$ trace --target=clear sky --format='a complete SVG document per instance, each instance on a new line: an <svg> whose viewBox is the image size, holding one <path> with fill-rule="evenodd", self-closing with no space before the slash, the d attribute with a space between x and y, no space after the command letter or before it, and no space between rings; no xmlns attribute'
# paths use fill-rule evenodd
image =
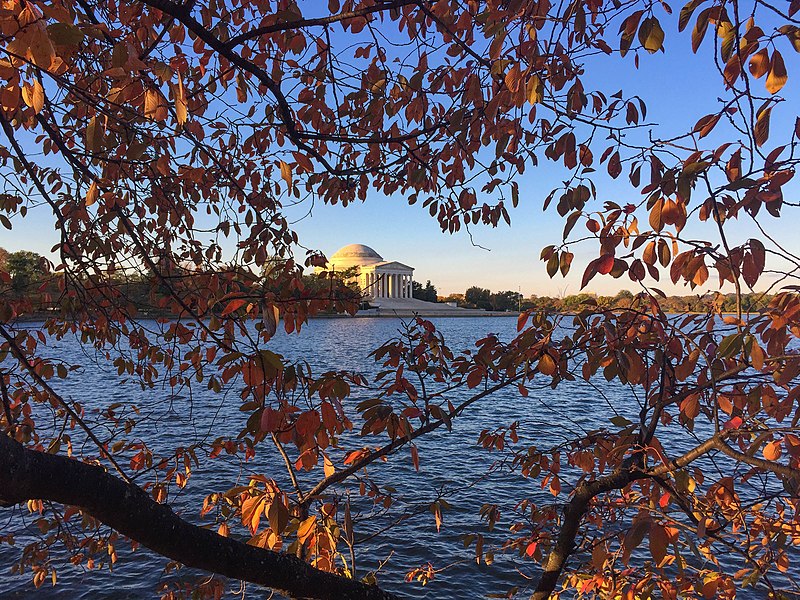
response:
<svg viewBox="0 0 800 600"><path fill-rule="evenodd" d="M408 206L403 198L373 194L364 204L330 206L317 202L308 216L309 204L288 211L303 244L331 255L340 247L352 243L363 243L377 250L387 260L397 260L415 268L415 279L423 283L430 278L441 294L463 292L470 284L499 290L519 290L525 295L560 295L578 293L583 269L598 251L592 243L570 248L576 255L569 277L549 279L538 256L543 246L560 242L563 221L552 208L545 214L541 206L546 195L566 174L557 166L542 158L538 167L529 169L520 180L520 208L511 211L512 225L491 229L478 225L454 235L442 234L437 223L421 205ZM648 104L647 122L657 124L653 131L662 138L688 130L701 116L719 110L718 96L723 94L720 78L711 61L712 45L707 39L697 56L692 54L687 36L676 34L675 18L659 14L667 34L665 54L640 53L640 69L634 67L633 52L625 60L603 58L594 68L587 69L586 89L598 88L611 93L623 88L626 95L639 94ZM49 256L56 239L51 220L44 209L37 210L24 221L16 220L13 232L0 228L0 245L9 250L30 249ZM773 131L792 126L798 98L797 56L787 41L777 40L790 74L788 83L780 94L789 100L773 112ZM616 182L605 176L601 165L595 179L601 201L612 200L620 204L640 201L639 193L628 186L625 173ZM794 230L793 215L798 209L786 207L780 222L772 220L770 232L800 254L800 241ZM638 289L625 275L619 280L598 276L589 284L588 291L611 295L622 289ZM752 225L737 225L733 235L740 243L756 232ZM709 223L688 232L716 241L716 234ZM656 286L668 293L697 293L683 287L676 288L663 279ZM786 188L797 197L797 185ZM763 78L755 84L763 86Z"/></svg>

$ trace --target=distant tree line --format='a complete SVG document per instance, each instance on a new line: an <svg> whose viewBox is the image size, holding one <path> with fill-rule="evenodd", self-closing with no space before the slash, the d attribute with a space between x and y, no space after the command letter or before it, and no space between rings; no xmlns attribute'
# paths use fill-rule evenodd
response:
<svg viewBox="0 0 800 600"><path fill-rule="evenodd" d="M453 294L438 298L440 302L456 303L459 307L494 311L541 310L547 312L573 312L589 306L604 308L628 308L636 297L631 291L623 290L613 296L609 296L586 293L557 297L532 295L526 299L518 292L509 291L493 292L487 289L472 285L462 294ZM704 313L710 310L733 313L736 309L735 294L716 294L658 297L662 311L679 313L692 312ZM742 301L742 310L746 312L760 310L768 305L771 295L759 293L743 294Z"/></svg>
<svg viewBox="0 0 800 600"><path fill-rule="evenodd" d="M54 275L52 265L46 258L34 252L26 250L10 252L0 246L0 317L7 311L7 304L2 301L4 294L13 299L25 298L33 311L49 312L55 309L76 310L81 307L72 302L69 307L60 302L60 279L64 274ZM173 291L186 292L194 285L193 273L200 273L202 269L192 263L178 264L165 257L157 261L158 276L134 269L108 267L111 278L130 304L138 310L148 314L158 315L168 312L164 299ZM292 292L292 298L329 299L340 303L322 313L352 312L359 303L360 291L352 280L355 269L336 273L308 274L301 277L300 282ZM281 271L290 267L284 259L271 263L259 274L246 270L237 270L233 276L240 286L240 296L248 302L258 303L261 298L274 296L275 282Z"/></svg>
<svg viewBox="0 0 800 600"><path fill-rule="evenodd" d="M460 307L486 310L489 311L518 311L523 306L524 300L521 293L512 291L503 291L495 293L488 289L476 286L472 286L467 289L464 294L452 294L446 297L440 299L440 301L451 303L455 302Z"/></svg>
<svg viewBox="0 0 800 600"><path fill-rule="evenodd" d="M636 297L631 291L623 290L613 296L600 296L590 293L582 293L560 297L532 295L525 299L520 292L508 291L495 292L478 286L471 286L462 294L453 294L443 297L438 296L436 287L428 279L424 286L415 280L412 284L412 294L414 298L425 301L455 303L458 307L503 312L511 311L540 310L547 312L573 312L589 306L604 308L628 308ZM0 274L6 273L8 281L0 281L3 287L13 294L29 296L42 308L48 308L58 287L52 276L49 261L37 253L25 250L9 252L0 246ZM361 293L354 282L356 270L334 273L303 275L304 294L312 296L334 296L344 301L356 298ZM735 294L716 294L659 297L659 304L665 312L736 312ZM153 300L165 292L158 283L143 275L118 273L126 281L129 299L139 307L157 308L158 303ZM742 309L745 313L766 307L771 297L765 294L752 293L742 295ZM164 265L163 272L169 277L173 270L185 270L176 266ZM268 285L270 273L262 273L259 286ZM254 284L254 279L243 275L242 280Z"/></svg>

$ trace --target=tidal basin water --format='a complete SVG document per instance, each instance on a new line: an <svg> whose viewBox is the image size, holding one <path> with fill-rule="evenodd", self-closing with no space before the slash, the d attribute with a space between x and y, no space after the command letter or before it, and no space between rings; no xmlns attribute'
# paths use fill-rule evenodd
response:
<svg viewBox="0 0 800 600"><path fill-rule="evenodd" d="M537 573L533 563L514 552L497 552L492 565L476 565L474 547L464 548L463 535L483 532L488 545L508 539L516 502L526 497L542 503L553 503L552 495L510 468L504 453L484 451L476 442L482 429L492 430L519 421L520 442L547 448L583 431L611 426L608 419L616 413L633 418L639 409L627 389L599 378L590 383L576 382L553 389L537 388L525 399L514 387L487 397L454 422L451 432L443 428L419 440L420 472L413 470L408 450L401 450L387 462L370 466L370 475L382 485L392 486L397 501L387 516L363 501L357 507L369 518L356 525L358 574L378 569L376 576L381 585L405 597L455 599L484 597L518 588L517 598L528 598ZM65 396L81 401L89 410L116 402L135 402L149 421L134 433L167 449L223 434L236 435L247 416L240 412L237 394L214 395L199 386L190 393L171 395L169 389L143 390L133 385L121 385L111 363L93 364L73 339L51 343L52 354L88 366L62 383L59 389ZM156 589L161 582L198 578L203 574L187 569L165 573L164 560L145 549L122 551L126 544L118 543L120 559L110 574L107 569L91 571L58 563L58 585L52 588L48 582L37 593L31 583L31 574L11 575L8 568L18 557L28 535L20 520L26 509L0 509L0 533L16 533L16 547L0 546L0 598L131 599L159 597ZM305 358L316 373L331 369L346 369L364 373L370 380L381 368L367 355L387 339L397 335L401 321L387 318L314 319L297 335L278 334L271 344L271 349L291 359ZM194 474L187 489L169 499L171 506L189 521L203 524L198 515L204 493L222 491L246 482L249 474L260 473L281 481L286 479L277 455L261 451L253 461L205 460ZM510 340L516 330L516 318L465 317L433 320L454 352L471 346L490 331ZM427 586L403 582L406 571L429 562L439 571ZM240 590L238 582L229 582L229 597L263 598L270 594L254 584ZM438 534L428 505L440 495L450 504ZM492 533L478 515L483 504L498 504L502 514ZM688 448L694 440L677 438L669 444L674 454ZM357 390L350 400L351 406L371 396L370 392ZM382 439L356 440L356 446L378 446ZM759 590L741 593L740 598L763 598ZM462 393L452 396L454 404L467 397ZM401 515L409 518L390 528ZM351 412L356 431L361 425ZM25 516L29 528L33 517Z"/></svg>

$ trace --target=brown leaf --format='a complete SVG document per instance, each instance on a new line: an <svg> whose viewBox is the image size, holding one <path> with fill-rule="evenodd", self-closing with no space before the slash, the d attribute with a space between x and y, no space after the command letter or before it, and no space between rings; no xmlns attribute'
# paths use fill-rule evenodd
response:
<svg viewBox="0 0 800 600"><path fill-rule="evenodd" d="M505 82L506 86L512 93L516 93L519 89L521 81L521 72L520 68L519 63L515 63L508 71L505 76Z"/></svg>
<svg viewBox="0 0 800 600"><path fill-rule="evenodd" d="M750 73L753 77L760 78L764 76L769 70L770 64L768 50L765 48L752 55L749 61L749 69Z"/></svg>
<svg viewBox="0 0 800 600"><path fill-rule="evenodd" d="M773 54L770 63L770 71L766 81L766 89L772 94L778 93L784 86L788 80L788 76L782 56L779 51L776 50Z"/></svg>
<svg viewBox="0 0 800 600"><path fill-rule="evenodd" d="M621 162L619 152L614 152L610 158L608 165L608 172L611 177L616 179L620 174L622 170L621 166Z"/></svg>
<svg viewBox="0 0 800 600"><path fill-rule="evenodd" d="M772 108L765 108L759 111L754 129L754 136L756 143L759 147L765 144L769 136L770 117Z"/></svg>
<svg viewBox="0 0 800 600"><path fill-rule="evenodd" d="M649 533L650 551L656 565L660 566L663 562L666 556L669 539L666 530L661 524L653 523L650 528Z"/></svg>
<svg viewBox="0 0 800 600"><path fill-rule="evenodd" d="M706 136L711 132L718 122L720 118L721 114L713 114L711 115L707 115L698 120L693 130L695 133L699 133L699 137L702 138Z"/></svg>
<svg viewBox="0 0 800 600"><path fill-rule="evenodd" d="M711 8L707 8L699 14L694 28L692 34L692 49L694 53L696 53L703 40L708 27L710 12Z"/></svg>
<svg viewBox="0 0 800 600"><path fill-rule="evenodd" d="M657 18L653 17L648 17L643 21L638 34L639 40L643 47L651 54L663 49L664 33Z"/></svg>

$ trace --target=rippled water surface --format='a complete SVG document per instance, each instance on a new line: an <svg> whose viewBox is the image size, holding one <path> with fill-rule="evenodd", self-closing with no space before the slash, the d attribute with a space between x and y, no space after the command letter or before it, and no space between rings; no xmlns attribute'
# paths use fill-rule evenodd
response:
<svg viewBox="0 0 800 600"><path fill-rule="evenodd" d="M407 451L402 451L387 463L370 466L370 473L379 481L393 486L399 499L391 515L415 514L399 526L382 531L392 522L379 515L359 526L362 534L376 534L360 544L358 569L361 574L387 561L377 576L382 586L410 597L455 599L484 597L488 593L503 593L519 585L521 598L530 596L529 578L536 575L530 563L512 554L499 554L491 566L475 564L473 548L464 549L462 534L483 531L489 541L498 540L507 532L515 502L527 496L549 503L553 497L498 462L503 455L481 450L476 444L479 432L519 421L522 440L545 448L576 432L607 426L612 409L633 418L635 406L623 387L600 381L533 390L527 399L511 388L486 398L454 422L452 431L441 429L419 441L420 473L414 471ZM120 385L112 365L93 366L76 342L55 342L51 351L69 360L92 366L65 381L60 389L65 396L80 399L87 407L134 400L151 419L149 425L138 434L168 448L200 441L209 432L235 433L244 421L234 392L227 398L201 391L170 398L166 390L143 391L132 385ZM153 598L158 583L176 577L163 571L164 561L144 549L123 553L113 572L61 567L58 586L34 592L29 576L10 575L7 568L17 557L26 535L8 509L0 509L0 529L4 534L13 527L18 536L17 548L0 547L0 597L75 598ZM399 321L393 319L315 319L298 335L278 335L271 349L290 358L305 358L316 372L330 369L348 369L374 376L378 369L368 353L398 331ZM263 452L247 465L224 460L204 461L185 492L169 500L174 508L196 523L203 494L211 490L225 491L253 473L262 473L280 480L282 475L277 456ZM433 319L454 350L469 347L490 331L508 340L515 333L516 318L473 318ZM441 571L427 587L403 583L403 575L412 568L429 562ZM503 516L493 532L488 533L478 514L484 503L500 504ZM439 534L427 506L441 493L452 507L444 513L444 523ZM266 597L264 590L251 586L243 592L248 599ZM692 442L675 439L670 446L675 453ZM366 392L351 399L354 404L368 396ZM183 570L182 575L197 575Z"/></svg>

